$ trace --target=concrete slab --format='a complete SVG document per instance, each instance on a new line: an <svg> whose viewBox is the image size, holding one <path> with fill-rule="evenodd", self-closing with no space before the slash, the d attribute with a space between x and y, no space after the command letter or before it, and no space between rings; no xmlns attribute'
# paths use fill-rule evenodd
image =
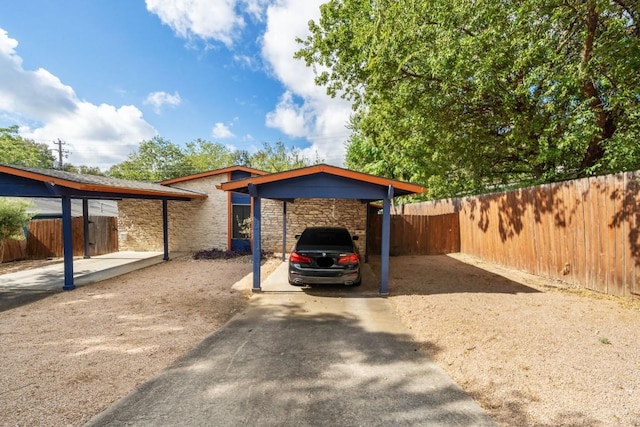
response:
<svg viewBox="0 0 640 427"><path fill-rule="evenodd" d="M494 426L493 422L471 398L435 363L421 351L396 316L388 299L368 294L371 290L364 284L361 288L294 288L286 282L287 264L283 263L263 283L263 292L252 296L249 308L210 336L182 359L90 421L87 426L127 425L146 426L210 426L228 426L249 425L273 426ZM374 289L377 296L377 282L374 277Z"/></svg>
<svg viewBox="0 0 640 427"><path fill-rule="evenodd" d="M266 278L261 285L262 293L298 293L303 292L307 294L319 293L323 295L344 296L344 297L353 296L379 296L379 281L373 272L369 264L362 264L362 284L358 286L330 285L316 285L294 286L289 284L287 278L287 262L284 262L280 267ZM252 290L252 275L250 275L233 285L233 288L237 290Z"/></svg>
<svg viewBox="0 0 640 427"><path fill-rule="evenodd" d="M74 281L76 286L81 286L93 283L130 272L145 267L163 262L163 252L142 252L124 251L97 256L86 259L80 258L74 259ZM64 263L50 265L35 269L0 275L0 292L11 291L61 291L64 285Z"/></svg>

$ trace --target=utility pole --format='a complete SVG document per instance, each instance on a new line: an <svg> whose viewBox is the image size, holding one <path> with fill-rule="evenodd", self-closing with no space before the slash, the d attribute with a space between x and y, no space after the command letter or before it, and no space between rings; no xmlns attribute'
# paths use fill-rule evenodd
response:
<svg viewBox="0 0 640 427"><path fill-rule="evenodd" d="M59 137L56 141L52 142L58 147L53 150L58 152L58 168L59 170L63 170L63 158L68 158L69 150L63 149L63 145L66 145L66 142L62 141Z"/></svg>

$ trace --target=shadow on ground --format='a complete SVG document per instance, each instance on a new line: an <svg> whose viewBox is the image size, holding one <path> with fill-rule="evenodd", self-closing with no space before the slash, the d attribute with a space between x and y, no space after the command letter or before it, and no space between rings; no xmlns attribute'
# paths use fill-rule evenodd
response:
<svg viewBox="0 0 640 427"><path fill-rule="evenodd" d="M252 308L209 337L184 358L92 421L89 425L133 424L138 425L213 425L311 426L464 425L494 425L469 397L434 363L419 351L410 336L372 330L357 316L347 313L317 312L324 302L305 297L313 302L262 305Z"/></svg>
<svg viewBox="0 0 640 427"><path fill-rule="evenodd" d="M391 295L429 295L455 293L500 293L504 294L535 293L540 291L491 272L444 255L432 256L402 256L390 258L389 291ZM367 264L363 264L363 278L361 286L327 285L307 285L300 288L309 295L330 297L353 298L379 297L380 275L380 258L371 256Z"/></svg>
<svg viewBox="0 0 640 427"><path fill-rule="evenodd" d="M45 298L58 292L56 291L32 291L17 290L13 291L0 291L0 312L2 312L28 304Z"/></svg>
<svg viewBox="0 0 640 427"><path fill-rule="evenodd" d="M536 293L540 291L502 276L445 255L435 255L431 256L403 256L390 258L390 283L389 290L392 295L429 295L453 293L498 293L503 294ZM379 257L370 257L370 264L375 274L379 275L380 267Z"/></svg>

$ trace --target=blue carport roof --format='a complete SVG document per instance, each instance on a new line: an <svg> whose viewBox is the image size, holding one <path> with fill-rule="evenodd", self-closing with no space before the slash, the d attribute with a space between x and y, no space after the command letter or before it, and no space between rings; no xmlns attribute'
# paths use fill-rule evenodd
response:
<svg viewBox="0 0 640 427"><path fill-rule="evenodd" d="M131 181L101 176L76 174L63 171L12 165L0 164L0 196L29 197L50 197L59 198L65 196L75 198L98 199L112 199L131 198L177 200L187 200L208 198L206 194L170 187L154 183Z"/></svg>
<svg viewBox="0 0 640 427"><path fill-rule="evenodd" d="M366 201L380 200L391 197L423 193L427 190L421 186L405 182L354 171L325 164L319 164L313 166L265 175L250 177L221 184L219 188L223 190L250 194L258 197L282 200L288 200L298 198L329 198L356 199Z"/></svg>

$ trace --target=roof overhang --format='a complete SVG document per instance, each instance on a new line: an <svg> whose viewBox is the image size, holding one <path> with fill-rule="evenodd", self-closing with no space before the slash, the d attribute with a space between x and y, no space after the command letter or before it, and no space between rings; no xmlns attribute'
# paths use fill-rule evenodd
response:
<svg viewBox="0 0 640 427"><path fill-rule="evenodd" d="M297 198L325 198L356 199L364 201L370 201L388 199L398 196L404 196L414 194L421 194L427 190L423 187L418 185L345 169L325 164L311 166L293 170L252 177L223 183L217 187L222 190L243 193L256 197L283 200L291 200Z"/></svg>
<svg viewBox="0 0 640 427"><path fill-rule="evenodd" d="M250 173L252 175L264 175L268 174L268 172L244 166L232 166L223 168L199 173L195 174L171 179L160 182L160 184L164 185L168 185L214 176L230 173L238 171Z"/></svg>
<svg viewBox="0 0 640 427"><path fill-rule="evenodd" d="M77 174L54 170L0 164L0 196L29 197L51 197L55 198L64 197L100 199L117 199L130 198L176 200L206 199L208 195L191 191L168 187L158 184L123 180L98 176Z"/></svg>

